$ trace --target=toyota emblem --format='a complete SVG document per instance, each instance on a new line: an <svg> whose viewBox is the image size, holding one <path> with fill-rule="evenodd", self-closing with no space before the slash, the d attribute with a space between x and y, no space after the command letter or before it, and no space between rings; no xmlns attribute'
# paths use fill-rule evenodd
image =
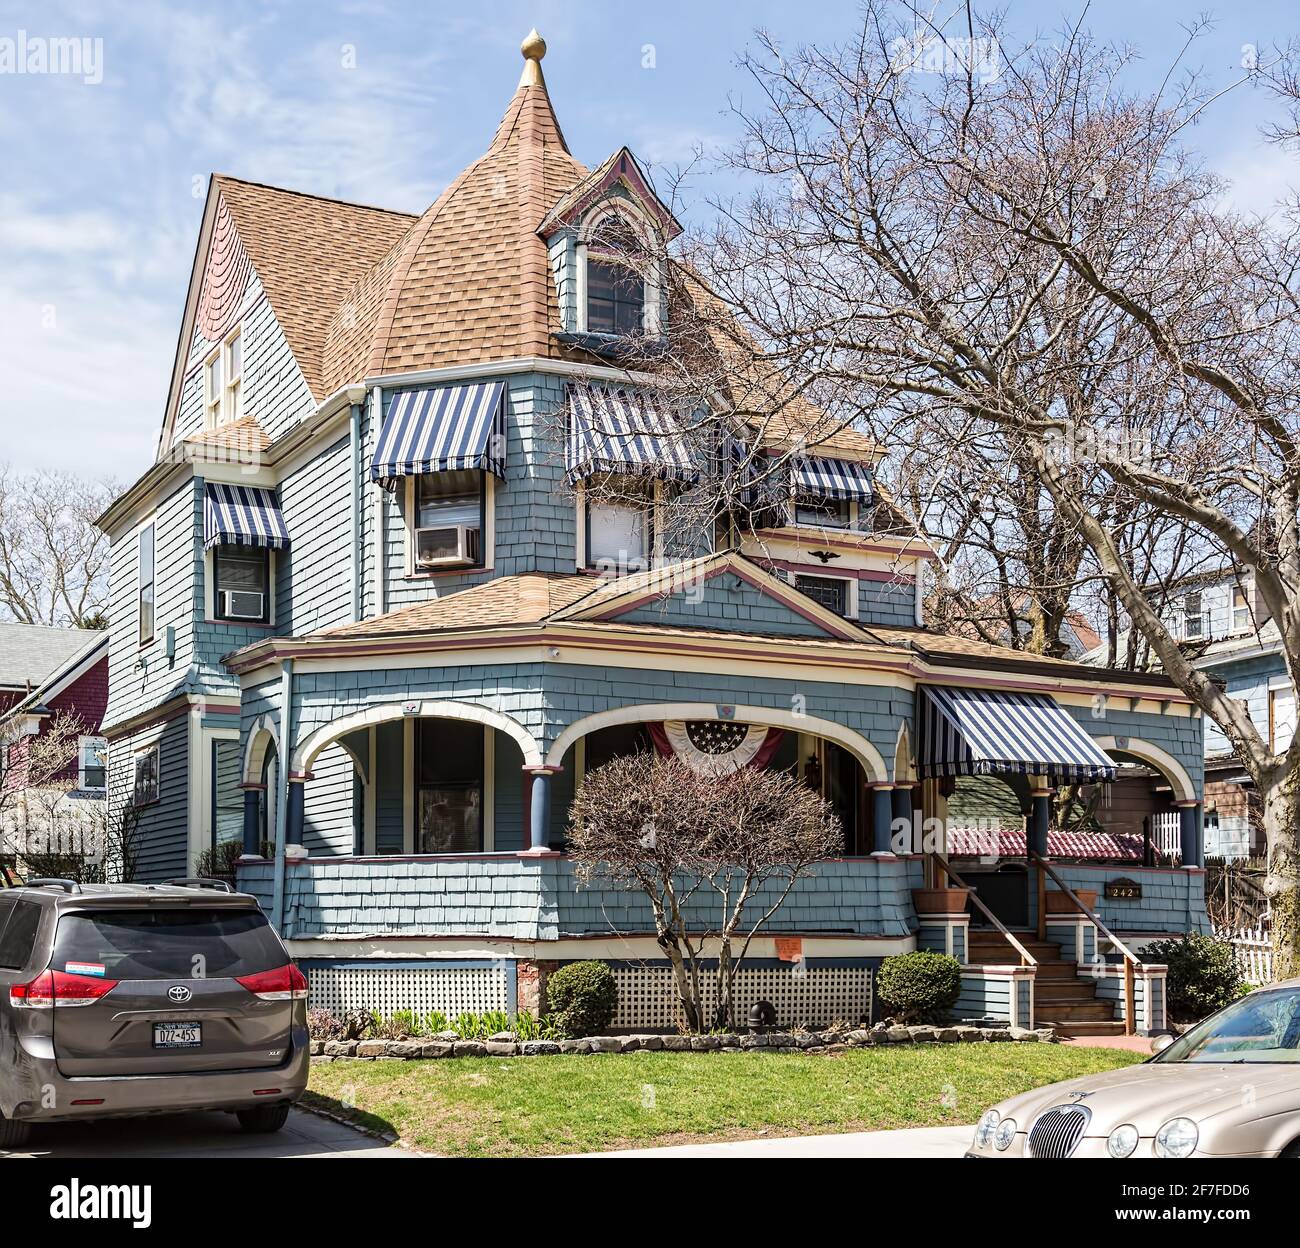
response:
<svg viewBox="0 0 1300 1248"><path fill-rule="evenodd" d="M189 1001L193 995L192 991L186 985L172 985L168 990L167 994L170 1000L176 1003L184 1003Z"/></svg>

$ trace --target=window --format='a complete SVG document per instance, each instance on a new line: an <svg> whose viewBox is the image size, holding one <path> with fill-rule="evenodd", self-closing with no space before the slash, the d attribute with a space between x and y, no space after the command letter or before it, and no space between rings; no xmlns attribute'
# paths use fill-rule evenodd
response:
<svg viewBox="0 0 1300 1248"><path fill-rule="evenodd" d="M1238 586L1234 586L1232 593L1232 627L1234 631L1247 631L1251 626L1251 611L1245 590Z"/></svg>
<svg viewBox="0 0 1300 1248"><path fill-rule="evenodd" d="M838 499L809 496L799 496L795 502L795 524L802 525L824 527L847 528L851 522L850 503L848 499Z"/></svg>
<svg viewBox="0 0 1300 1248"><path fill-rule="evenodd" d="M796 575L794 579L795 587L800 591L824 607L841 616L848 616L848 597L849 583L846 579L827 577Z"/></svg>
<svg viewBox="0 0 1300 1248"><path fill-rule="evenodd" d="M138 625L139 643L143 645L153 641L155 632L155 531L152 522L140 531L138 539Z"/></svg>
<svg viewBox="0 0 1300 1248"><path fill-rule="evenodd" d="M263 624L269 622L269 551L262 548L234 546L216 546L213 551L215 584L215 618L225 621Z"/></svg>
<svg viewBox="0 0 1300 1248"><path fill-rule="evenodd" d="M212 745L212 850L218 850L223 844L242 843L243 829L242 750L238 739L214 739Z"/></svg>
<svg viewBox="0 0 1300 1248"><path fill-rule="evenodd" d="M474 470L456 470L417 477L415 485L414 565L415 571L432 571L447 567L484 566L485 492L484 473Z"/></svg>
<svg viewBox="0 0 1300 1248"><path fill-rule="evenodd" d="M81 737L79 745L79 762L78 789L90 791L102 791L107 789L107 741L101 737Z"/></svg>
<svg viewBox="0 0 1300 1248"><path fill-rule="evenodd" d="M242 332L237 330L205 362L204 379L205 423L208 428L237 419L242 415Z"/></svg>
<svg viewBox="0 0 1300 1248"><path fill-rule="evenodd" d="M1294 691L1289 687L1271 689L1269 693L1269 732L1271 748L1279 754L1289 748L1296 729L1296 707Z"/></svg>
<svg viewBox="0 0 1300 1248"><path fill-rule="evenodd" d="M4 923L4 914L0 910L0 968L11 970L23 969L31 958L43 908L36 902L18 899Z"/></svg>
<svg viewBox="0 0 1300 1248"><path fill-rule="evenodd" d="M1183 602L1183 632L1184 638L1200 638L1204 632L1204 621L1202 605L1202 595L1197 592L1185 595Z"/></svg>
<svg viewBox="0 0 1300 1248"><path fill-rule="evenodd" d="M643 333L645 320L645 283L640 276L627 266L609 261L589 258L587 262L587 332L627 336Z"/></svg>
<svg viewBox="0 0 1300 1248"><path fill-rule="evenodd" d="M475 853L483 851L484 728L480 725L455 720L421 719L416 724L416 853Z"/></svg>
<svg viewBox="0 0 1300 1248"><path fill-rule="evenodd" d="M156 746L135 755L132 805L138 807L156 803L159 799L159 748Z"/></svg>
<svg viewBox="0 0 1300 1248"><path fill-rule="evenodd" d="M648 569L653 548L653 504L650 492L645 490L642 502L635 488L630 495L624 485L616 498L587 495L585 511L587 565L593 569L622 575Z"/></svg>

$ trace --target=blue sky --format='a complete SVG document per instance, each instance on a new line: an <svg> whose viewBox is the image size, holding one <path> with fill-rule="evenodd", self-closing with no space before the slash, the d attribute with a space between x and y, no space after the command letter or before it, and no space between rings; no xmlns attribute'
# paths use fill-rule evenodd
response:
<svg viewBox="0 0 1300 1248"><path fill-rule="evenodd" d="M519 39L535 24L548 41L545 73L569 145L591 165L625 142L653 167L685 159L697 143L715 147L735 134L726 99L748 85L734 60L760 25L788 43L828 41L849 34L858 19L851 0L810 3L623 3L618 0L507 0L475 11L461 3L270 2L96 4L57 0L23 4L0 0L0 38L78 36L102 39L102 82L68 75L0 75L0 461L132 479L149 465L159 424L208 175L213 170L308 191L418 212L486 145L519 77ZM1214 168L1232 180L1237 204L1262 211L1289 186L1300 187L1300 162L1261 142L1256 129L1267 104L1245 89L1228 97L1193 136ZM1217 24L1192 59L1218 84L1237 76L1243 44L1264 46L1300 33L1300 13L1278 0L1208 4ZM1136 76L1157 75L1184 39L1180 27L1198 8L1171 0L1095 0L1087 21L1098 36L1135 43L1145 56ZM1079 4L1010 0L1010 16L1020 33L1050 35Z"/></svg>

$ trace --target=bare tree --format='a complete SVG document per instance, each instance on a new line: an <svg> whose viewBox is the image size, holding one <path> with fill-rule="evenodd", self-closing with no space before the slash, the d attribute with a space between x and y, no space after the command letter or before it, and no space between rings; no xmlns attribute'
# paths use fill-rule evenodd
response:
<svg viewBox="0 0 1300 1248"><path fill-rule="evenodd" d="M43 471L21 474L0 464L0 613L18 622L96 628L104 626L108 600L108 538L93 525L114 494L110 483L87 481L67 473Z"/></svg>
<svg viewBox="0 0 1300 1248"><path fill-rule="evenodd" d="M6 765L0 778L0 849L7 853L17 853L27 864L51 856L60 858L99 857L103 846L101 802L73 802L68 797L77 788L80 741L85 729L79 715L60 711L39 734L0 739L0 749L4 749Z"/></svg>
<svg viewBox="0 0 1300 1248"><path fill-rule="evenodd" d="M1014 47L999 19L960 9L951 28L906 4L868 3L860 30L836 48L784 50L763 35L745 63L763 103L740 111L745 137L729 159L753 190L717 205L717 223L691 240L686 259L712 301L750 329L770 365L827 412L870 428L899 464L924 455L929 475L983 491L999 511L1014 507L1017 472L1035 480L1162 669L1224 732L1260 790L1268 844L1278 974L1300 973L1300 737L1276 755L1240 705L1189 660L1163 621L1140 558L1141 525L1155 524L1161 553L1250 571L1264 612L1277 625L1291 682L1300 682L1300 428L1297 216L1250 220L1223 208L1223 186L1187 148L1189 128L1216 97L1196 76L1173 65L1158 91L1140 95L1123 86L1131 51L1101 45L1079 26Z"/></svg>
<svg viewBox="0 0 1300 1248"><path fill-rule="evenodd" d="M569 813L569 851L582 883L602 881L619 888L640 890L648 899L654 919L656 940L670 963L688 1030L734 1025L735 977L753 938L785 902L797 880L811 872L816 862L837 853L842 844L842 831L828 803L789 773L746 767L724 775L699 773L675 758L636 754L617 758L587 774ZM718 963L714 976L716 1006L711 1017L706 1011L702 958L716 952Z"/></svg>

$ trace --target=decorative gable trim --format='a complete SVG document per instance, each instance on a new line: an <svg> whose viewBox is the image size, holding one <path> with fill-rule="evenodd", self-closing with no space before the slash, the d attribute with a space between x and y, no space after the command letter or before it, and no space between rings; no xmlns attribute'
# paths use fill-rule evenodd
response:
<svg viewBox="0 0 1300 1248"><path fill-rule="evenodd" d="M593 206L609 198L614 187L621 186L650 220L656 224L666 242L682 233L682 227L654 191L647 176L630 150L625 145L564 196L542 220L536 232L546 240L561 228L576 228Z"/></svg>

